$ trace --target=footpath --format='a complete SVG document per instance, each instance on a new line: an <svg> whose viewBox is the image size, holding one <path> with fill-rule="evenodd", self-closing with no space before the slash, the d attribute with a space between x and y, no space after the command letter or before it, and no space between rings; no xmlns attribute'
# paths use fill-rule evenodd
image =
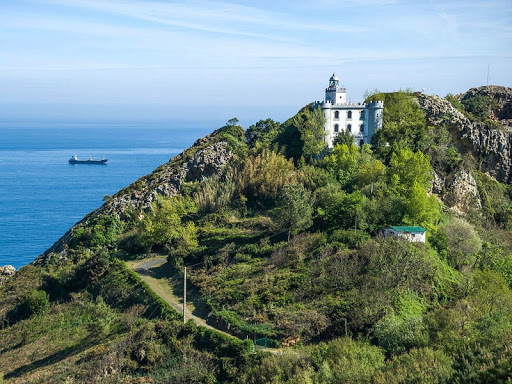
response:
<svg viewBox="0 0 512 384"><path fill-rule="evenodd" d="M165 256L160 256L147 259L131 261L126 262L129 268L133 270L148 284L151 289L179 313L183 313L183 295L178 296L174 287L178 286L183 287L183 280L179 282L165 274L162 268L165 264L167 260ZM205 316L200 316L193 299L187 294L186 320L192 319L196 325L215 330L226 335L233 336L206 323Z"/></svg>
<svg viewBox="0 0 512 384"><path fill-rule="evenodd" d="M159 256L141 260L127 261L128 267L136 272L149 286L153 291L180 313L183 313L183 290L182 292L183 283L182 278L171 277L166 264L167 260L165 256ZM205 327L216 331L231 337L236 337L218 328L213 327L206 323L206 317L204 309L200 308L200 304L194 300L195 295L190 295L187 288L187 296L186 317L187 321L191 319L196 325ZM275 354L280 354L284 352L280 349L266 348L265 351Z"/></svg>

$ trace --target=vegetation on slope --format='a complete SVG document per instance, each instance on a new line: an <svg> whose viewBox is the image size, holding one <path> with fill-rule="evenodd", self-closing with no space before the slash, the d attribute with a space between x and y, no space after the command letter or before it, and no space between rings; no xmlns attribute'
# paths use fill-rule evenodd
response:
<svg viewBox="0 0 512 384"><path fill-rule="evenodd" d="M235 155L222 171L206 180L182 183L180 196L156 198L147 209L123 212L122 218L101 214L76 227L68 244L66 262L53 255L43 267L27 266L0 291L0 338L7 341L1 347L0 369L7 381L19 379L45 383L50 378L65 378L70 382L141 382L324 383L503 382L512 375L512 239L509 224L511 201L510 188L476 171L475 160L460 155L446 125L429 126L411 92L402 91L371 96L385 101L384 126L373 138L372 145L354 146L350 137L341 136L333 150L324 148L319 114L309 105L282 125L269 119L257 122L244 133L233 119L212 140L225 140ZM212 310L208 322L236 336L231 337L180 322L180 316L153 293L121 260L142 257L150 252L167 255L170 268L178 272L188 265L189 282L199 289L203 301ZM462 164L474 173L482 199L482 210L474 209L459 218L431 193L433 170L446 176ZM391 225L420 225L428 229L427 244L381 239L375 236L380 228ZM281 354L248 354L251 338L267 337L273 347L296 343Z"/></svg>

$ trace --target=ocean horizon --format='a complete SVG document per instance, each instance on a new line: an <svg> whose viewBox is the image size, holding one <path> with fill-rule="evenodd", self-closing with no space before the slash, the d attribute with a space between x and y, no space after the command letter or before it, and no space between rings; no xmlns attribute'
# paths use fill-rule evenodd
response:
<svg viewBox="0 0 512 384"><path fill-rule="evenodd" d="M31 262L51 246L72 226L88 213L101 206L105 195L112 195L158 167L190 146L195 141L223 125L222 121L212 120L123 121L80 121L76 122L48 121L21 122L13 120L0 122L0 266L11 265L18 269ZM108 158L107 165L68 164L68 159L75 155L84 159L90 156L95 159Z"/></svg>

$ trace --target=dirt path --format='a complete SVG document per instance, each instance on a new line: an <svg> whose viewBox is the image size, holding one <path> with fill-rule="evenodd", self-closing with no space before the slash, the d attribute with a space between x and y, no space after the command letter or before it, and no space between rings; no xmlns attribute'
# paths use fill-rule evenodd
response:
<svg viewBox="0 0 512 384"><path fill-rule="evenodd" d="M183 313L183 293L182 289L183 285L182 276L179 277L180 281L176 277L170 277L169 270L165 268L167 260L165 256L161 256L142 260L128 261L127 263L128 267L135 271L149 286L153 291L180 313ZM200 307L200 303L193 299L195 295L190 295L189 289L187 289L187 297L186 320L192 319L196 325L205 327L216 331L231 337L236 337L216 328L211 326L206 323L205 309ZM275 354L279 354L283 353L283 349L266 348L265 351Z"/></svg>
<svg viewBox="0 0 512 384"><path fill-rule="evenodd" d="M166 257L157 257L148 259L132 261L128 261L127 265L132 269L149 285L152 290L175 309L178 313L183 313L183 302L182 291L180 296L177 295L173 287L170 283L171 278L164 278L158 268L164 266L167 260ZM205 319L196 315L197 309L195 306L193 301L188 298L187 300L186 317L187 320L192 319L196 325L202 326L211 329L215 330L226 335L232 336L221 330L213 327L207 324ZM181 286L183 283L181 280ZM187 294L189 291L187 288Z"/></svg>

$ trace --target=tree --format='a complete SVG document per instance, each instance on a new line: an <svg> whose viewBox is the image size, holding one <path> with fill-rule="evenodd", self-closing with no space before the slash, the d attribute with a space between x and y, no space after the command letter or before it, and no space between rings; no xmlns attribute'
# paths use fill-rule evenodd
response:
<svg viewBox="0 0 512 384"><path fill-rule="evenodd" d="M278 136L281 132L281 125L269 118L270 119L262 120L258 121L255 125L251 125L246 132L246 140L248 145L253 146L258 142L267 147L274 143Z"/></svg>
<svg viewBox="0 0 512 384"><path fill-rule="evenodd" d="M45 291L36 289L32 289L26 296L20 306L20 313L28 317L34 315L40 315L45 313L50 307L49 296Z"/></svg>
<svg viewBox="0 0 512 384"><path fill-rule="evenodd" d="M383 125L382 129L377 130L372 137L371 142L376 152L382 159L389 160L389 156L393 150L399 149L423 150L427 147L430 140L426 128L426 122L425 115L415 100L413 94L407 90L398 92L386 93L378 93L370 97L373 100L384 100Z"/></svg>
<svg viewBox="0 0 512 384"><path fill-rule="evenodd" d="M314 199L314 195L299 184L288 184L281 189L278 200L278 207L275 211L275 219L279 222L281 227L288 230L288 242L292 233L296 233L302 230L309 228L312 224L312 220Z"/></svg>
<svg viewBox="0 0 512 384"><path fill-rule="evenodd" d="M321 165L334 174L340 182L344 185L348 184L354 173L358 168L359 152L359 148L352 143L348 144L338 144L331 150L330 155L321 160Z"/></svg>
<svg viewBox="0 0 512 384"><path fill-rule="evenodd" d="M396 191L401 195L406 194L406 191L410 190L416 181L422 188L428 189L431 185L433 174L429 158L420 151L414 152L408 149L403 149L393 153L391 157L390 164L388 171L388 176L392 187L396 188Z"/></svg>
<svg viewBox="0 0 512 384"><path fill-rule="evenodd" d="M141 223L142 228L144 232L142 236L143 245L149 249L154 245L169 245L174 246L183 251L197 247L197 237L195 223L189 222L183 225L182 220L187 214L195 212L197 208L194 202L190 198L178 197L167 199L159 195L156 200L151 205L150 210L145 216Z"/></svg>
<svg viewBox="0 0 512 384"><path fill-rule="evenodd" d="M325 135L324 127L325 123L325 118L321 109L322 108L308 108L294 117L293 122L297 128L304 143L303 148L303 154L310 160L314 159L323 151L326 146L324 139Z"/></svg>
<svg viewBox="0 0 512 384"><path fill-rule="evenodd" d="M333 142L333 146L335 146L339 144L341 145L345 144L346 145L350 145L354 143L354 136L346 129L339 133L335 138Z"/></svg>
<svg viewBox="0 0 512 384"><path fill-rule="evenodd" d="M405 224L414 225L420 225L430 230L435 228L436 224L440 217L439 204L435 196L433 195L429 196L425 188L424 188L416 181L414 181L412 187L406 193L405 207L406 209L405 215L403 220Z"/></svg>
<svg viewBox="0 0 512 384"><path fill-rule="evenodd" d="M235 117L230 119L229 119L226 124L226 126L237 126L239 122L239 120Z"/></svg>
<svg viewBox="0 0 512 384"><path fill-rule="evenodd" d="M448 255L449 261L452 266L460 269L465 265L472 265L475 260L474 255L482 248L482 241L472 225L464 220L459 218L453 218L445 225L444 230L447 240L449 250Z"/></svg>

